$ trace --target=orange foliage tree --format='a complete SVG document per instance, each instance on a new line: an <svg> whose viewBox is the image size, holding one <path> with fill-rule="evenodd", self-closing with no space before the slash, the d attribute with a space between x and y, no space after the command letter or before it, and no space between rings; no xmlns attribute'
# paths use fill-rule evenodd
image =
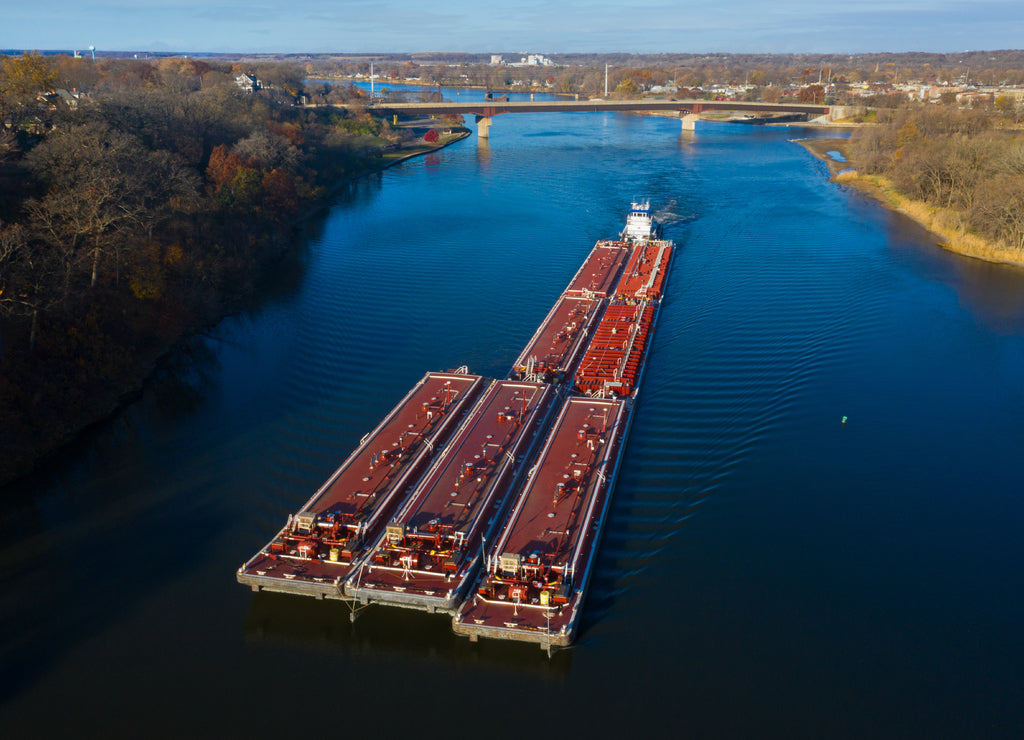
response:
<svg viewBox="0 0 1024 740"><path fill-rule="evenodd" d="M262 181L264 204L266 208L292 214L298 210L298 199L293 178L285 172L279 169L274 169L265 174Z"/></svg>
<svg viewBox="0 0 1024 740"><path fill-rule="evenodd" d="M216 146L212 151L206 171L207 177L214 186L215 192L219 192L224 186L235 178L238 172L245 164L242 159L222 144Z"/></svg>

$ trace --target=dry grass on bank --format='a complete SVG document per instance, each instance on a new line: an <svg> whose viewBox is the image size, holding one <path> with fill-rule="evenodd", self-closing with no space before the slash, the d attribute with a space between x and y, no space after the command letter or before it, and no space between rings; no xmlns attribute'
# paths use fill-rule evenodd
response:
<svg viewBox="0 0 1024 740"><path fill-rule="evenodd" d="M932 233L941 247L955 253L993 262L1024 266L1024 255L1018 250L999 243L992 242L965 230L957 213L950 209L934 207L922 202L909 199L900 194L890 180L879 176L862 176L855 170L845 170L833 176L833 181L853 188L880 201L885 206L909 217Z"/></svg>

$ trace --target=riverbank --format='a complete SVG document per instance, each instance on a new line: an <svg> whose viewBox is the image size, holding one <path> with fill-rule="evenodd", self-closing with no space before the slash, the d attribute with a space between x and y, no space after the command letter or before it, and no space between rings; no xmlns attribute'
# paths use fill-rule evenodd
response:
<svg viewBox="0 0 1024 740"><path fill-rule="evenodd" d="M883 177L861 175L849 158L848 139L836 139L816 138L793 140L805 148L815 157L827 163L832 182L849 187L877 201L887 208L909 217L931 233L940 247L954 253L987 261L1024 267L1024 256L1017 250L987 240L966 231L960 225L960 216L951 209L933 207L925 203L907 198L900 193L891 181ZM832 152L838 153L841 159L834 156Z"/></svg>
<svg viewBox="0 0 1024 740"><path fill-rule="evenodd" d="M111 370L111 377L89 389L88 393L76 394L74 387L53 393L23 387L34 374L37 363L29 363L28 369L6 368L11 372L0 376L0 395L10 394L8 400L28 394L36 399L30 404L31 423L26 422L22 413L12 413L11 404L0 403L9 412L4 417L9 423L6 431L12 435L9 443L0 445L0 488L28 474L93 428L112 417L139 398L147 383L182 343L216 325L225 318L237 312L247 299L246 295L240 294L221 306L205 301L190 307L189 319L180 323L178 330L161 335L157 331L144 344L132 347L132 351L121 353L116 372ZM365 158L363 167L339 183L337 187L393 166L409 159L438 151L471 135L472 130L454 125L451 133L432 143L419 140L404 147ZM125 303L123 313L134 316L136 321L166 327L170 323L166 307ZM332 190L303 208L301 216L291 223L291 229L297 228L306 218L329 206ZM284 247L281 251L258 269L260 273L272 270L289 247ZM61 374L60 368L50 365L46 377L54 373ZM79 336L70 327L55 330L67 332L73 338ZM261 236L253 234L253 238L277 239L269 234ZM253 284L259 285L258 275L253 275Z"/></svg>
<svg viewBox="0 0 1024 740"><path fill-rule="evenodd" d="M436 143L426 143L405 147L395 151L382 154L379 167L374 168L374 171L380 171L410 159L437 151L469 137L472 133L471 129L461 127L452 127L452 134L442 135Z"/></svg>

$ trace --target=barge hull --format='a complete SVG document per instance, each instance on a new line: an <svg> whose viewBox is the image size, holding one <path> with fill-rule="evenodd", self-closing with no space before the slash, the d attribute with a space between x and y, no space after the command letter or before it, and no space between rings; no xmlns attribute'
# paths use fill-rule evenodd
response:
<svg viewBox="0 0 1024 740"><path fill-rule="evenodd" d="M356 449L264 548L237 570L236 579L256 591L263 590L325 598L344 599L342 583L362 559L367 544L375 540L383 527L383 520L397 508L399 492L416 481L427 468L434 450L441 446L483 384L481 376L446 373L427 373L406 395L374 430L367 434Z"/></svg>
<svg viewBox="0 0 1024 740"><path fill-rule="evenodd" d="M483 577L453 618L453 631L474 640L481 637L538 643L541 647L566 646L574 640L597 554L632 417L632 401L572 398L566 401L540 455L528 485L523 489L494 545L488 550Z"/></svg>

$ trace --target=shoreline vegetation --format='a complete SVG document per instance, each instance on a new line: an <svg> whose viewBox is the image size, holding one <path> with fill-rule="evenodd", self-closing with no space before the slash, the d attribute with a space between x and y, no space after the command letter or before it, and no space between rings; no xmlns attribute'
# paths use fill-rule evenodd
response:
<svg viewBox="0 0 1024 740"><path fill-rule="evenodd" d="M48 458L79 438L90 429L104 422L139 397L146 385L168 357L181 344L215 326L226 318L242 310L251 296L240 294L221 307L212 306L208 313L135 354L132 362L121 367L121 373L114 383L92 389L92 398L87 406L80 406L75 413L65 414L60 410L47 414L43 411L36 426L46 428L49 433L37 436L30 447L6 445L0 450L0 488L29 473ZM472 131L458 126L451 134L431 143L404 145L365 160L365 166L340 180L322 197L313 199L305 204L307 209L292 222L293 233L285 239L299 238L297 232L301 224L328 205L330 194L356 180L379 172L413 158L438 151L470 136ZM4 392L10 389L9 379L0 372L0 407L5 406ZM284 254L276 254L258 270L263 273L272 268ZM0 408L0 415L9 409ZM255 284L261 279L257 274Z"/></svg>
<svg viewBox="0 0 1024 740"><path fill-rule="evenodd" d="M365 94L348 85L331 90L332 101L350 103L350 109L302 107L302 71L294 65L268 64L259 69L261 89L247 92L242 69L190 59L91 61L27 54L0 60L0 217L0 488L22 476L135 399L175 349L227 317L258 304L262 282L296 249L297 231L347 183L468 137L460 117L395 121L368 112Z"/></svg>

